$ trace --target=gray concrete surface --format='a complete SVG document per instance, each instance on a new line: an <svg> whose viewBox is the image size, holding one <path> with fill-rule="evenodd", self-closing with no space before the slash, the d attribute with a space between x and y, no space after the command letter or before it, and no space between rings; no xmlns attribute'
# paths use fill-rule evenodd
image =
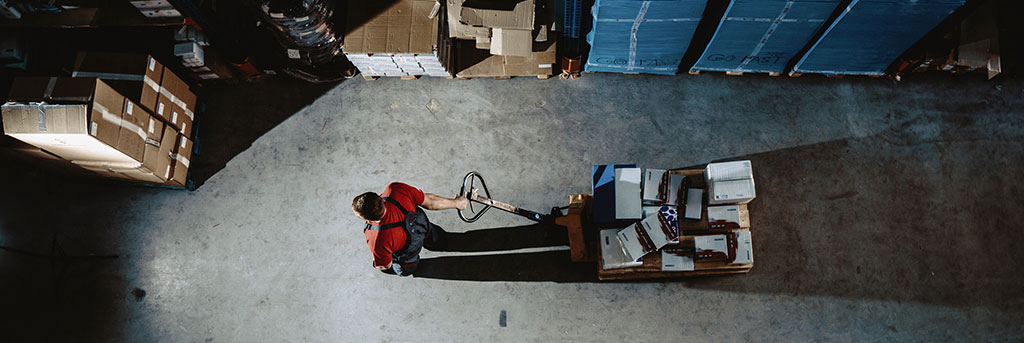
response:
<svg viewBox="0 0 1024 343"><path fill-rule="evenodd" d="M595 74L576 80L350 80L331 89L265 133L192 192L63 181L39 170L18 168L4 161L0 218L0 246L48 253L55 232L67 255L118 254L117 260L84 260L53 265L64 273L55 283L48 259L0 250L0 329L16 338L34 340L166 342L331 342L768 341L1024 341L1023 211L1024 195L1024 91L1019 80L994 82L945 76L918 76L898 85L882 79L729 77L713 74L671 77ZM495 198L539 210L566 204L568 194L588 192L591 164L632 161L646 167L672 168L738 158L752 159L759 196L751 205L756 265L749 275L646 282L605 283L559 277L592 273L594 265L567 263L563 251L529 250L496 258L429 252L439 276L399 278L373 271L358 221L348 208L352 197L398 179L437 194L455 194L465 172L476 169L485 176ZM529 225L525 219L493 211L475 224L462 224L454 212L435 212L430 218L453 232ZM238 102L241 109L274 102L273 86L260 92L210 102ZM301 92L301 85L273 79L288 86L280 92ZM238 85L232 92L208 90L209 94L245 94ZM241 121L252 113L224 111Z"/></svg>

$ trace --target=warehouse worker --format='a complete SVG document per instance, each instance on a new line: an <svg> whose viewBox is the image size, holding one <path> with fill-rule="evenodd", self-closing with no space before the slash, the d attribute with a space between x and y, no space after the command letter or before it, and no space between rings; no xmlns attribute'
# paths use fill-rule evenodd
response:
<svg viewBox="0 0 1024 343"><path fill-rule="evenodd" d="M373 267L387 273L393 272L401 276L411 275L417 268L421 248L425 247L431 250L437 250L444 244L446 232L440 227L432 224L420 207L430 210L465 209L468 203L466 197L447 198L425 192L403 183L395 182L388 185L380 195L372 192L364 193L354 198L352 206L353 210L358 217L366 221L364 236L373 256Z"/></svg>

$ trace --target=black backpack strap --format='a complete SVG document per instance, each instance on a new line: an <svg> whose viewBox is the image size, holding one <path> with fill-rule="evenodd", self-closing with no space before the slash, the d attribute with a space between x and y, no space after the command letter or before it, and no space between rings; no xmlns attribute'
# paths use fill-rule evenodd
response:
<svg viewBox="0 0 1024 343"><path fill-rule="evenodd" d="M367 223L365 229L364 227L364 231L369 230L378 230L376 231L391 229L391 228L402 227L404 224L404 222L394 222L396 223L392 223L383 225L371 225Z"/></svg>
<svg viewBox="0 0 1024 343"><path fill-rule="evenodd" d="M382 199L394 205L399 208L399 209L403 214L404 215L408 215L409 211L404 208L400 203L393 199L389 197L383 197Z"/></svg>

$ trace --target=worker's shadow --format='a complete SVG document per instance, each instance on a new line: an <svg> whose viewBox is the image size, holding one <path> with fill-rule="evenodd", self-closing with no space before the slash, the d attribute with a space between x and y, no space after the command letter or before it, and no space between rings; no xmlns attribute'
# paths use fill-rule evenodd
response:
<svg viewBox="0 0 1024 343"><path fill-rule="evenodd" d="M585 282L596 281L595 265L591 263L573 263L568 250L528 253L507 253L433 257L422 259L418 269L413 275L417 277L456 280L489 281L542 281L565 282ZM567 229L553 224L539 223L524 226L476 230L460 233L448 233L446 247L437 251L469 253L500 251L528 248L563 246L568 246Z"/></svg>

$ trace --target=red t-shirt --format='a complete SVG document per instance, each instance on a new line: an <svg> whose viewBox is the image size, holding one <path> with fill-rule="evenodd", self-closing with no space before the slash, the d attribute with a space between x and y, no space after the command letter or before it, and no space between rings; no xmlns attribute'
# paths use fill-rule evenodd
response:
<svg viewBox="0 0 1024 343"><path fill-rule="evenodd" d="M386 266L392 262L392 253L401 249L405 246L407 238L403 226L382 230L364 230L366 241L373 255L374 266ZM416 211L416 206L422 204L424 200L424 194L421 190L403 183L395 182L388 185L380 195L382 197L389 197L399 203L408 211L412 212ZM381 220L367 223L374 225L386 225L392 223L399 223L404 221L404 216L401 210L394 205L385 201L385 215Z"/></svg>

